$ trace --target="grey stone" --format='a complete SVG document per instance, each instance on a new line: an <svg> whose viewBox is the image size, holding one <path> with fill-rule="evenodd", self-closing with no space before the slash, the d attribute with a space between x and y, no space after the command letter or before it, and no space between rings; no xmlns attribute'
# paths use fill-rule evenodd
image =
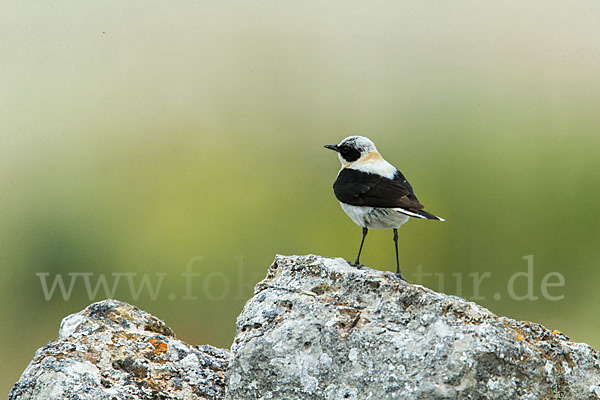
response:
<svg viewBox="0 0 600 400"><path fill-rule="evenodd" d="M37 351L33 359L9 394L9 400L26 399L46 400L71 399L89 400L154 399L222 399L224 395L224 375L228 362L228 351L209 346L192 346L176 339L173 331L157 318L128 304L113 300L106 300L91 305L81 312L68 316L62 321L58 340L49 343Z"/></svg>
<svg viewBox="0 0 600 400"><path fill-rule="evenodd" d="M600 355L586 344L574 343L559 331L550 331L538 324L499 317L481 306L457 297L442 294L400 280L391 273L349 266L345 260L306 256L277 257L264 280L257 284L254 297L249 300L237 320L237 333L230 352L209 346L193 346L177 340L172 330L157 318L128 304L112 300L96 303L62 321L58 339L40 349L10 393L9 400L97 399L102 400L175 399L361 399L600 399Z"/></svg>
<svg viewBox="0 0 600 400"><path fill-rule="evenodd" d="M403 282L390 273L348 266L347 261L316 256L290 257L278 256L263 281L257 284L254 297L247 302L237 321L237 332L231 351L231 361L226 375L227 399L494 399L600 399L600 355L586 344L574 343L558 331L550 331L538 324L499 317L481 306L457 297L437 293L421 286Z"/></svg>

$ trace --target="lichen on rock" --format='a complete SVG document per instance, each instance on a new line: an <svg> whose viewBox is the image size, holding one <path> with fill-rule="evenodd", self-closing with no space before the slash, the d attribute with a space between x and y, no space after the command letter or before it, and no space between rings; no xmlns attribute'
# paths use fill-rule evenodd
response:
<svg viewBox="0 0 600 400"><path fill-rule="evenodd" d="M176 339L172 330L157 318L126 303L113 300L107 300L91 305L81 312L67 317L62 321L58 340L49 343L37 351L34 358L10 393L9 400L26 399L99 399L103 400L126 399L221 399L225 396L223 379L228 360L228 352L211 346L192 346Z"/></svg>
<svg viewBox="0 0 600 400"><path fill-rule="evenodd" d="M10 393L9 400L100 399L215 399L242 400L347 399L364 400L411 399L600 399L600 355L585 344L575 343L558 331L550 331L538 324L501 317L474 303L402 281L391 273L350 266L345 260L310 256L278 256L237 319L235 339L230 352L210 346L193 346L177 340L172 330L157 318L125 303L109 300L94 304L62 321L58 339L40 349Z"/></svg>
<svg viewBox="0 0 600 400"><path fill-rule="evenodd" d="M571 399L600 398L600 365L598 353L585 344L574 343L559 332L552 332L537 324L501 318L477 304L402 281L389 273L365 268L359 269L349 266L346 261L315 256L293 257L278 256L268 272L266 279L256 285L254 297L249 300L237 320L237 333L231 351L231 361L226 377L227 399Z"/></svg>

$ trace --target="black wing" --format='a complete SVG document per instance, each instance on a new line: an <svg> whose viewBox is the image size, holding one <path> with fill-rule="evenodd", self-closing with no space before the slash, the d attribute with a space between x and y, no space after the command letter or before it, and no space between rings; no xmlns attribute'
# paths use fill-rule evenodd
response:
<svg viewBox="0 0 600 400"><path fill-rule="evenodd" d="M344 168L340 172L333 186L334 192L339 201L350 205L389 208L401 208L410 211L417 212L424 209L424 205L420 203L415 195L411 186L401 173L398 172L392 180L377 174L363 172L354 169Z"/></svg>

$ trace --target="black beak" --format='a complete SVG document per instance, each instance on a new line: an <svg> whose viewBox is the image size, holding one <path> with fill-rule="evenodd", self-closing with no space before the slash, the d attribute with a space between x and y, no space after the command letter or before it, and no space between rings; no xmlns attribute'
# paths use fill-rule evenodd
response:
<svg viewBox="0 0 600 400"><path fill-rule="evenodd" d="M337 145L324 145L325 148L338 152L339 152L339 149Z"/></svg>

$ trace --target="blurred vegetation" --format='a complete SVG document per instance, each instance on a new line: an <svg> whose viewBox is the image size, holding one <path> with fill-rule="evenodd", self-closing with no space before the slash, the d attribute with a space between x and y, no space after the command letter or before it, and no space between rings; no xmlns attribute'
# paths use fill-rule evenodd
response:
<svg viewBox="0 0 600 400"><path fill-rule="evenodd" d="M59 3L7 2L0 6L0 121L0 250L3 365L9 366L0 383L7 392L38 348L55 337L61 318L91 303L81 280L67 302L58 294L46 302L36 273L65 274L77 272L151 274L168 273L156 301L144 292L136 301L124 281L114 295L162 318L187 342L230 347L236 316L276 254L315 254L355 258L361 231L344 215L331 190L340 163L324 146L352 133L372 138L384 156L404 172L429 210L448 219L446 223L411 221L400 230L402 268L409 281L419 265L426 272L444 273L444 288L435 277L425 279L424 285L451 293L458 292L452 273L463 273L462 296L474 296L468 273L492 272L480 287L481 303L501 315L538 322L600 348L600 323L597 317L599 265L600 74L600 7L596 1L549 1L484 3L473 0L448 3L370 3L196 2L110 1L95 5L72 0ZM392 232L374 230L367 238L362 261L371 267L394 270ZM526 269L525 255L534 254L535 301L511 301L506 290L510 275ZM542 299L539 287L544 274L556 271L564 274L566 285L549 291L566 297L558 302ZM186 293L182 274L194 256L205 257L194 264L193 294L198 300L182 300ZM519 281L517 293L526 291L525 281Z"/></svg>

